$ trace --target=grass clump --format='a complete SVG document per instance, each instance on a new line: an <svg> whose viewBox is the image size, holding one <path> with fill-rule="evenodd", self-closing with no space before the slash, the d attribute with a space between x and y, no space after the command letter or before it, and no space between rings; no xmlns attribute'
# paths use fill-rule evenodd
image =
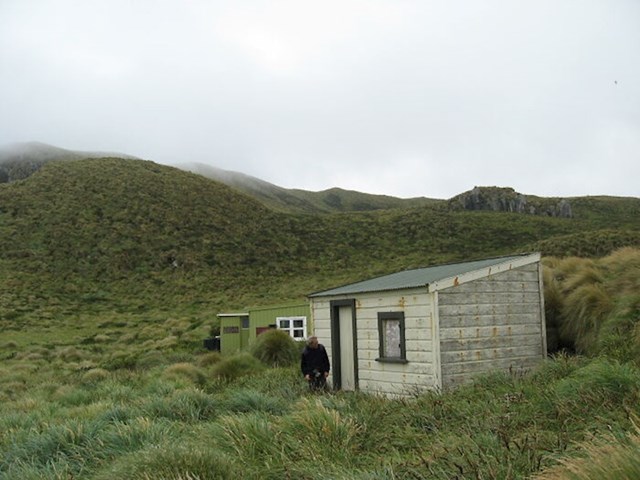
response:
<svg viewBox="0 0 640 480"><path fill-rule="evenodd" d="M265 367L259 360L250 354L245 352L233 355L222 360L214 365L211 370L211 374L226 381L230 381L244 376L251 375L264 371Z"/></svg>
<svg viewBox="0 0 640 480"><path fill-rule="evenodd" d="M241 389L232 391L224 403L226 408L230 411L238 413L260 412L264 412L276 415L281 415L289 411L289 406L285 400L252 390Z"/></svg>
<svg viewBox="0 0 640 480"><path fill-rule="evenodd" d="M210 352L199 356L197 359L197 363L199 367L203 367L204 368L212 366L216 364L222 360L222 355L218 352Z"/></svg>
<svg viewBox="0 0 640 480"><path fill-rule="evenodd" d="M640 248L624 248L600 259L587 259L571 257L561 259L551 258L544 260L545 311L547 323L549 349L553 352L562 349L592 356L609 355L622 362L633 361L640 365L640 272Z"/></svg>
<svg viewBox="0 0 640 480"><path fill-rule="evenodd" d="M358 452L359 442L355 441L361 427L351 418L343 415L335 409L324 406L320 401L303 398L293 407L291 415L283 418L282 425L283 432L296 440L296 455L311 462L322 458L326 464L337 460L343 464L349 464L353 458Z"/></svg>
<svg viewBox="0 0 640 480"><path fill-rule="evenodd" d="M82 383L87 384L95 384L104 381L110 377L110 372L104 369L100 368L92 368L84 373L82 376Z"/></svg>
<svg viewBox="0 0 640 480"><path fill-rule="evenodd" d="M233 478L242 478L241 472L237 472L231 460L214 449L202 444L193 444L182 446L177 446L173 443L164 443L164 444L143 450L119 459L114 466L98 474L95 480L110 480L114 478L126 478L132 480L153 480L157 479L170 480L227 480Z"/></svg>
<svg viewBox="0 0 640 480"><path fill-rule="evenodd" d="M640 370L630 364L623 364L604 358L598 358L558 382L556 387L556 391L561 403L582 404L589 402L600 404L604 402L621 403L625 401L631 404L640 400Z"/></svg>
<svg viewBox="0 0 640 480"><path fill-rule="evenodd" d="M300 360L300 348L297 342L286 332L276 329L271 329L258 336L250 351L252 355L267 365L275 367L282 366L289 366L294 364Z"/></svg>
<svg viewBox="0 0 640 480"><path fill-rule="evenodd" d="M171 365L164 370L163 375L166 378L176 380L187 380L197 385L204 385L206 382L206 376L201 369L190 363L182 362Z"/></svg>
<svg viewBox="0 0 640 480"><path fill-rule="evenodd" d="M581 445L580 456L562 459L560 466L550 469L535 477L538 480L631 480L640 478L640 430L636 425L635 432L623 438L608 437L608 438L587 443Z"/></svg>
<svg viewBox="0 0 640 480"><path fill-rule="evenodd" d="M189 389L177 390L167 396L155 398L142 408L146 414L153 418L165 418L173 421L192 422L210 420L220 414L221 408L220 404L211 396L202 391L195 388L187 388Z"/></svg>

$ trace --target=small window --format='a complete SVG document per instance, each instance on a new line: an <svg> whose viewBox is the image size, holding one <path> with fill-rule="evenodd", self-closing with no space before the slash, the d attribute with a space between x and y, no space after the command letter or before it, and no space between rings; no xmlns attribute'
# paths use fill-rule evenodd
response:
<svg viewBox="0 0 640 480"><path fill-rule="evenodd" d="M406 363L405 332L404 312L378 312L378 319L379 341L379 357L377 361L385 362Z"/></svg>
<svg viewBox="0 0 640 480"><path fill-rule="evenodd" d="M248 329L249 327L249 318L248 316L245 316L241 317L241 325L242 329Z"/></svg>
<svg viewBox="0 0 640 480"><path fill-rule="evenodd" d="M276 320L278 329L286 331L292 338L302 340L306 338L306 324L307 318L303 316L297 317L278 317Z"/></svg>
<svg viewBox="0 0 640 480"><path fill-rule="evenodd" d="M279 319L279 328L284 330L288 330L290 327L290 320L288 319Z"/></svg>

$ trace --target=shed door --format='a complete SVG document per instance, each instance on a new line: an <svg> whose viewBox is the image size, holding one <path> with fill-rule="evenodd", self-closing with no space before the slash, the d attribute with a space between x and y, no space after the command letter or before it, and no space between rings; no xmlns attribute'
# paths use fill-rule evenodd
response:
<svg viewBox="0 0 640 480"><path fill-rule="evenodd" d="M351 300L332 302L332 348L333 354L332 364L334 388L351 391L357 389L357 348L355 322L355 302Z"/></svg>

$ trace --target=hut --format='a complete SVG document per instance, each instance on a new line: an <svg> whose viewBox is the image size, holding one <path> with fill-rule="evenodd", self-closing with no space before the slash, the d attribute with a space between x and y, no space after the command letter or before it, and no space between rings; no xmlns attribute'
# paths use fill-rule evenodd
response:
<svg viewBox="0 0 640 480"><path fill-rule="evenodd" d="M252 308L243 312L233 313L219 313L217 316L220 322L220 353L225 354L231 354L249 347L261 333L271 328L276 328L286 331L293 338L297 340L305 340L309 334L311 325L309 321L310 316L309 303Z"/></svg>
<svg viewBox="0 0 640 480"><path fill-rule="evenodd" d="M546 340L542 276L540 254L533 253L407 270L315 293L309 295L315 334L326 347L332 362L331 382L336 389L365 391L393 396L409 394L417 390L449 388L470 380L474 375L495 370L522 371L532 367L546 357Z"/></svg>

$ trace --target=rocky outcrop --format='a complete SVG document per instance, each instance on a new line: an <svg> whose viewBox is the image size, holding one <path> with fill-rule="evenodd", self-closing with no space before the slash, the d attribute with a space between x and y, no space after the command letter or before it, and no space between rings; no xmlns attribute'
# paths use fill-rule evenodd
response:
<svg viewBox="0 0 640 480"><path fill-rule="evenodd" d="M573 216L570 203L567 199L533 197L522 194L509 187L476 187L471 190L456 196L448 201L449 209L455 210L510 212L537 215L542 215L565 218L569 218Z"/></svg>

